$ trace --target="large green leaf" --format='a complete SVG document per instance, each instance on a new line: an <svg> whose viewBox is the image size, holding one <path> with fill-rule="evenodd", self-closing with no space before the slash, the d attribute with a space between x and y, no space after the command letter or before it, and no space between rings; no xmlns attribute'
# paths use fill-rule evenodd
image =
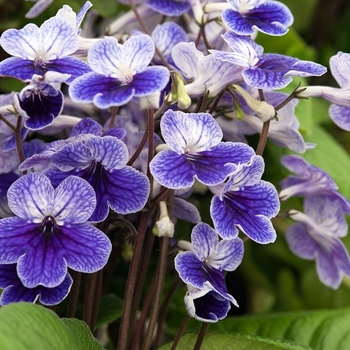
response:
<svg viewBox="0 0 350 350"><path fill-rule="evenodd" d="M88 328L82 321L74 320L66 320L63 322L54 312L39 305L27 303L16 303L0 308L0 346L1 350L27 350L31 349L40 350L86 350L102 350L103 348L92 335Z"/></svg>
<svg viewBox="0 0 350 350"><path fill-rule="evenodd" d="M211 326L210 330L223 331L232 331L265 337L293 341L308 346L316 350L348 350L350 342L350 309L346 308L347 309L295 312L270 314L232 318L228 318L218 323Z"/></svg>
<svg viewBox="0 0 350 350"><path fill-rule="evenodd" d="M309 349L311 348L287 341L283 341L275 339L268 339L256 336L252 336L233 333L228 333L226 334L207 334L204 339L201 348L201 350L252 350L279 350L283 349L294 350L302 350ZM192 350L196 342L198 335L196 334L187 334L182 337L176 349L179 350ZM171 349L172 343L169 343L158 349L161 350L166 350Z"/></svg>

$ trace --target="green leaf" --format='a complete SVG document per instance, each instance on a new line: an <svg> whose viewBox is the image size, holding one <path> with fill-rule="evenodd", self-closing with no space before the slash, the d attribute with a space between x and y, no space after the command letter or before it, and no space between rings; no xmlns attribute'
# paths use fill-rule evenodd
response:
<svg viewBox="0 0 350 350"><path fill-rule="evenodd" d="M316 143L317 145L314 149L308 150L303 156L307 161L314 165L319 167L327 172L332 177L339 187L339 190L345 197L350 198L350 184L348 179L350 166L350 156L337 141L337 140L328 133L321 127L315 125L311 135L305 135L305 141Z"/></svg>
<svg viewBox="0 0 350 350"><path fill-rule="evenodd" d="M210 334L210 333L205 336L200 350L222 350L226 349L235 350L276 350L282 349L295 350L302 350L309 349L311 348L294 343L287 341L287 342L276 339L268 339L256 336L245 335L233 333L221 334ZM182 337L176 349L181 350L192 350L198 336L197 334L187 334ZM171 349L172 343L169 343L158 349L161 350L166 350Z"/></svg>
<svg viewBox="0 0 350 350"><path fill-rule="evenodd" d="M27 303L16 303L0 308L0 345L1 350L26 350L30 349L43 350L49 349L52 350L79 350L83 349L94 350L102 350L103 348L93 337L85 324L81 321L65 321L65 323L52 311L39 305ZM83 348L80 344L84 344Z"/></svg>
<svg viewBox="0 0 350 350"><path fill-rule="evenodd" d="M125 6L123 6L118 3L114 0L95 0L93 3L93 7L102 17L106 17L107 18L115 16L119 13L121 9L125 8Z"/></svg>
<svg viewBox="0 0 350 350"><path fill-rule="evenodd" d="M350 342L350 309L346 308L347 309L296 312L284 313L268 314L235 318L228 318L218 323L211 326L210 331L233 331L247 334L258 335L264 337L293 341L308 346L316 350L320 349L325 350L348 350Z"/></svg>
<svg viewBox="0 0 350 350"><path fill-rule="evenodd" d="M86 323L82 321L77 319L63 318L62 321L66 327L71 336L74 340L75 346L76 349L93 350L100 350L104 349L100 343L92 336L91 332Z"/></svg>
<svg viewBox="0 0 350 350"><path fill-rule="evenodd" d="M113 322L114 321L121 317L123 308L123 300L114 295L110 294L109 295L105 295L101 298L100 302L98 315L96 324L96 328L98 328L104 324Z"/></svg>

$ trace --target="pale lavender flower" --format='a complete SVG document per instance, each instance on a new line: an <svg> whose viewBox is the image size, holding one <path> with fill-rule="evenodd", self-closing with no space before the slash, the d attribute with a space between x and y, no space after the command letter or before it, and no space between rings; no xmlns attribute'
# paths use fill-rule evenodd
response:
<svg viewBox="0 0 350 350"><path fill-rule="evenodd" d="M309 260L316 260L316 268L319 279L324 284L334 289L338 288L341 282L342 276L344 274L350 277L350 263L349 256L345 247L338 237L344 237L347 233L348 227L344 215L343 209L337 197L331 194L327 195L317 195L305 197L304 208L305 214L294 210L289 211L289 216L298 223L291 226L287 229L286 238L290 248L294 253L301 258Z"/></svg>

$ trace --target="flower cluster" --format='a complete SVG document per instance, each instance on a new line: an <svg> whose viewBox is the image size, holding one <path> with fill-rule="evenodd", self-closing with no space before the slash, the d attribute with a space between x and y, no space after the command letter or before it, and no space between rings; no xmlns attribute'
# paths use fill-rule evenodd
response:
<svg viewBox="0 0 350 350"><path fill-rule="evenodd" d="M134 2L133 8L110 23L105 35L87 39L90 17L86 18L84 28L79 27L92 4L88 1L77 14L67 5L40 26L30 23L19 29L8 29L1 35L0 46L11 56L0 62L0 76L14 78L24 83L23 89L0 96L0 287L4 289L0 301L2 305L19 301L39 302L46 305L57 305L68 295L76 273L102 273L112 251L115 228L122 226L131 232L127 242L132 242L134 251L129 289L136 292L141 263L150 255L142 247L152 248L148 233L154 231L169 249L170 237L177 253L172 268L186 285L185 306L189 315L203 322L215 322L226 317L232 305L239 305L225 284L225 272L237 269L244 257L243 241L264 245L275 242L277 234L272 222L280 210L280 201L293 196L305 196L304 213L290 209L288 216L299 222L288 229L286 237L291 250L304 259L316 259L318 275L323 283L333 288L340 286L342 274L350 276L350 259L341 240L347 233L345 214L350 214L350 206L327 173L307 163L299 156L284 156L281 163L297 175L283 180L280 195L273 184L263 178L266 160L262 156L267 137L278 146L303 154L312 146L304 141L295 112L298 97L321 96L331 101L330 114L336 124L349 131L349 110L350 54L341 53L331 58L331 70L341 88L307 87L288 94L276 90L287 87L295 77L322 76L327 68L317 63L275 53L264 53L264 48L254 40L258 32L274 36L284 36L293 22L293 16L284 4L270 0L232 0L222 1L180 0ZM201 215L191 195L201 190L211 200L207 217L215 227L201 221ZM177 225L177 218L195 225L189 243ZM37 15L52 1L38 1L27 15L28 19ZM125 311L138 310L131 295L125 294ZM250 147L247 136L261 133L256 150ZM118 237L115 252L123 258L118 249L126 243ZM159 267L156 282L161 288L163 282ZM134 328L121 324L121 333Z"/></svg>

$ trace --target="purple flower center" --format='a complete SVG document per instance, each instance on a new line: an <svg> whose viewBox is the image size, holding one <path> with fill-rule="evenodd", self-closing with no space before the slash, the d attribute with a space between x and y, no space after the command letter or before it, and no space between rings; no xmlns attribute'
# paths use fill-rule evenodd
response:
<svg viewBox="0 0 350 350"><path fill-rule="evenodd" d="M48 238L53 236L59 231L55 220L52 216L47 216L49 217L45 217L45 218L42 222L41 226L42 230L44 236Z"/></svg>

